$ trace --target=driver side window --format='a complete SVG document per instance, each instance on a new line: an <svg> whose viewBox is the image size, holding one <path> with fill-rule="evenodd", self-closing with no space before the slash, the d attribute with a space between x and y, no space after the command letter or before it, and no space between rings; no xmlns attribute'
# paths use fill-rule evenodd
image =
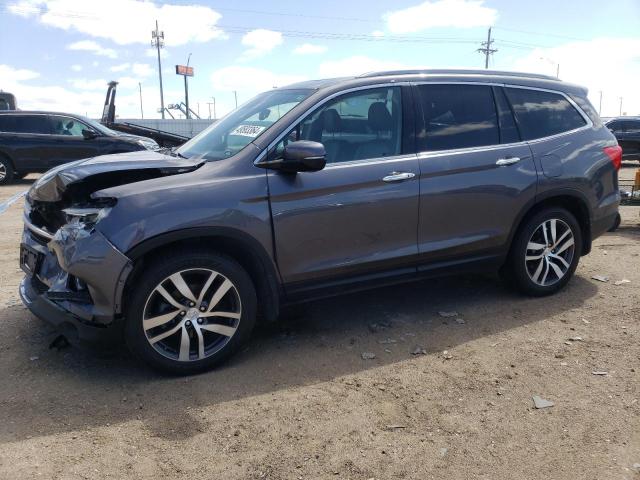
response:
<svg viewBox="0 0 640 480"><path fill-rule="evenodd" d="M51 119L53 124L53 128L52 130L54 135L82 136L82 130L85 129L92 130L91 128L75 119L68 117L56 116L52 116Z"/></svg>
<svg viewBox="0 0 640 480"><path fill-rule="evenodd" d="M307 117L297 125L276 145L273 158L281 157L287 144L300 139L322 143L325 147L327 164L401 155L402 131L402 107L400 86L363 90L343 95L328 102Z"/></svg>

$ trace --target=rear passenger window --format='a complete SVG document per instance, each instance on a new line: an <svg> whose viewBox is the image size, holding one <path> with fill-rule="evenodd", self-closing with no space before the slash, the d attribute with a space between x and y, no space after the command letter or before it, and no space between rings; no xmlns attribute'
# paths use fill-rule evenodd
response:
<svg viewBox="0 0 640 480"><path fill-rule="evenodd" d="M419 151L434 151L493 145L500 144L498 119L492 91L490 86L470 85L449 85L427 84L418 86L419 100L422 107L423 123L419 129L417 135Z"/></svg>
<svg viewBox="0 0 640 480"><path fill-rule="evenodd" d="M555 93L519 88L504 88L514 111L523 139L528 140L546 137L576 129L586 125L586 121L575 108L564 96Z"/></svg>
<svg viewBox="0 0 640 480"><path fill-rule="evenodd" d="M0 118L0 131L13 133L36 134L46 134L50 133L47 117L44 115L2 115Z"/></svg>

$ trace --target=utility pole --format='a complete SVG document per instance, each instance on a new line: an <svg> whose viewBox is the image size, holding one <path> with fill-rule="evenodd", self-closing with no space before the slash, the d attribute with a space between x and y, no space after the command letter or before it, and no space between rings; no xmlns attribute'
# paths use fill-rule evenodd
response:
<svg viewBox="0 0 640 480"><path fill-rule="evenodd" d="M497 49L491 47L494 41L491 37L492 28L490 27L488 31L487 41L481 43L481 48L477 49L477 51L485 55L485 69L488 69L489 63L489 56L498 51Z"/></svg>
<svg viewBox="0 0 640 480"><path fill-rule="evenodd" d="M619 102L620 100L619 107L619 116L622 116L622 109L623 101L623 97L619 97Z"/></svg>
<svg viewBox="0 0 640 480"><path fill-rule="evenodd" d="M212 97L213 101L213 118L216 119L217 119L216 108L216 101L215 97Z"/></svg>
<svg viewBox="0 0 640 480"><path fill-rule="evenodd" d="M602 103L603 93L601 89L599 92L599 108L598 112L599 116L601 115Z"/></svg>
<svg viewBox="0 0 640 480"><path fill-rule="evenodd" d="M236 110L238 106L237 97L237 91L234 90L235 104L235 108Z"/></svg>
<svg viewBox="0 0 640 480"><path fill-rule="evenodd" d="M141 84L139 81L139 92L140 104L141 118L144 119L143 108L142 95Z"/></svg>
<svg viewBox="0 0 640 480"><path fill-rule="evenodd" d="M559 62L557 65L556 78L559 79L560 66Z"/></svg>
<svg viewBox="0 0 640 480"><path fill-rule="evenodd" d="M164 31L159 31L158 22L156 19L156 27L155 31L152 31L152 38L151 45L156 47L157 51L158 67L159 79L160 90L161 110L162 118L165 119L165 113L163 91L162 75L161 58L160 50L164 45Z"/></svg>

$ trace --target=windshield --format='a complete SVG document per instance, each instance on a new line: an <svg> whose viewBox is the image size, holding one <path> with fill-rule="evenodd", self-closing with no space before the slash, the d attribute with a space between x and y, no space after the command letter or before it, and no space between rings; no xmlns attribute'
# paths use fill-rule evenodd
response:
<svg viewBox="0 0 640 480"><path fill-rule="evenodd" d="M96 121L88 118L86 117L82 117L82 121L86 123L97 131L105 135L114 136L114 135L118 135L118 133L108 128Z"/></svg>
<svg viewBox="0 0 640 480"><path fill-rule="evenodd" d="M290 89L288 90L275 90L262 93L221 119L187 142L176 151L179 155L189 158L196 156L208 160L220 160L236 154L263 133L289 111L314 92L308 89Z"/></svg>

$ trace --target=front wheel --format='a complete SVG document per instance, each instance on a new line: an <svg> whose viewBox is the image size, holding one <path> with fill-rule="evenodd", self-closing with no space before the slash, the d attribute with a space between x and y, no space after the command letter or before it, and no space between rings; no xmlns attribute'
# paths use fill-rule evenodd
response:
<svg viewBox="0 0 640 480"><path fill-rule="evenodd" d="M256 295L254 286L247 272L231 258L206 251L183 251L150 265L136 280L135 289L126 309L125 340L131 352L153 367L168 372L182 374L191 374L209 369L226 359L249 337L256 320Z"/></svg>
<svg viewBox="0 0 640 480"><path fill-rule="evenodd" d="M580 226L574 216L566 210L561 208L548 208L532 216L521 227L514 240L506 267L507 278L512 281L514 286L524 293L533 296L542 296L552 294L563 288L573 275L577 267L582 249L582 238Z"/></svg>

